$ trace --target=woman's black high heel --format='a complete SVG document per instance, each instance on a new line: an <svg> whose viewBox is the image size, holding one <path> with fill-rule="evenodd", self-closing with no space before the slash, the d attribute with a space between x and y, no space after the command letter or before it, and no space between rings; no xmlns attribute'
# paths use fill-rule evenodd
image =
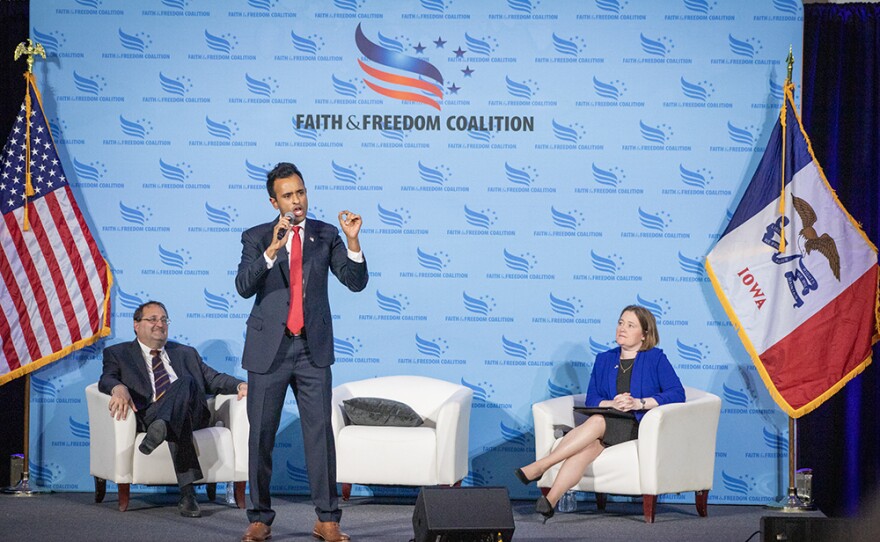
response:
<svg viewBox="0 0 880 542"><path fill-rule="evenodd" d="M549 501L545 496L540 496L536 502L535 508L537 513L541 514L544 518L544 524L549 519L553 517L555 513L555 509L553 505L551 505Z"/></svg>
<svg viewBox="0 0 880 542"><path fill-rule="evenodd" d="M522 484L527 485L541 478L539 477L535 479L529 479L521 469L517 468L514 472L515 475L519 480Z"/></svg>

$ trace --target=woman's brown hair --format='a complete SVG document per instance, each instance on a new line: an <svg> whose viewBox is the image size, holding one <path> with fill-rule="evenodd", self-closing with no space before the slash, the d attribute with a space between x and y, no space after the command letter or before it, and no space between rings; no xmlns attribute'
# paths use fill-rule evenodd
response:
<svg viewBox="0 0 880 542"><path fill-rule="evenodd" d="M633 313L639 321L643 331L645 338L639 350L646 351L651 349L658 345L660 340L655 317L649 310L642 306L636 305L628 305L621 311L620 316L622 317L624 313L629 311Z"/></svg>

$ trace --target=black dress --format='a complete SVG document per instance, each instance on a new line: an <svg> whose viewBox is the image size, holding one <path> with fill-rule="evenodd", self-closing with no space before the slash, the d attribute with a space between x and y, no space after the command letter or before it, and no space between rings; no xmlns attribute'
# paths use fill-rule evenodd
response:
<svg viewBox="0 0 880 542"><path fill-rule="evenodd" d="M606 428L605 433L601 440L603 445L606 447L636 439L638 438L638 422L632 412L627 412L620 416L605 416L605 420ZM636 359L628 360L621 359L618 365L617 384L617 394L630 392L631 386L632 368ZM628 361L628 368L624 371Z"/></svg>

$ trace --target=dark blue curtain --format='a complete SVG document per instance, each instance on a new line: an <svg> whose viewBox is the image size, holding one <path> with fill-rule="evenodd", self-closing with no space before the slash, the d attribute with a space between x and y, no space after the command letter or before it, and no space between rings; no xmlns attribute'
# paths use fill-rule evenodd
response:
<svg viewBox="0 0 880 542"><path fill-rule="evenodd" d="M880 6L874 4L855 3L837 5L805 4L802 112L804 123L815 153L830 183L849 212L862 226L873 243L878 244L880 227ZM819 508L829 516L853 516L861 513L880 490L880 432L877 419L880 394L877 377L880 349L875 347L873 364L835 396L815 411L798 419L799 455L798 466L814 468L813 491Z"/></svg>
<svg viewBox="0 0 880 542"><path fill-rule="evenodd" d="M26 88L23 75L27 66L23 60L13 61L13 53L17 44L28 38L29 14L29 3L25 0L0 1L0 148L4 144L15 119L19 112ZM24 386L25 378L18 378L0 387L0 432L3 436L0 440L0 487L8 486L10 478L10 454L23 452L24 414Z"/></svg>

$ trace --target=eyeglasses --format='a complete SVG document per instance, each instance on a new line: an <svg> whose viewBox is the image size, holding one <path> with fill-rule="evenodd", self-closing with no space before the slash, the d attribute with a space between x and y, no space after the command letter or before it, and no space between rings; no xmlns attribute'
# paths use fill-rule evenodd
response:
<svg viewBox="0 0 880 542"><path fill-rule="evenodd" d="M152 326L161 322L164 326L170 324L171 320L166 317L152 317L148 318L142 318L137 321L144 321L150 323Z"/></svg>

